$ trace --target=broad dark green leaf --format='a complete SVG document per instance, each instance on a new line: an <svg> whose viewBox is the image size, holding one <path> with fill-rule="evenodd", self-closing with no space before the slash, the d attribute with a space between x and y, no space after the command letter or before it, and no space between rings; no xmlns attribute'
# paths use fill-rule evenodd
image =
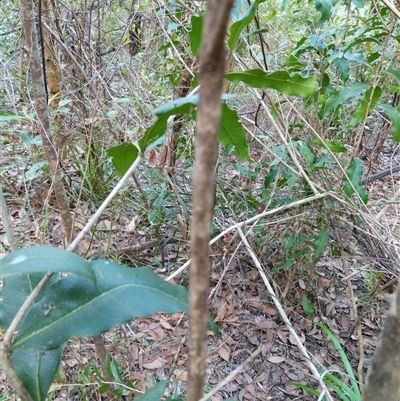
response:
<svg viewBox="0 0 400 401"><path fill-rule="evenodd" d="M233 145L235 153L242 162L248 157L248 146L246 136L244 130L235 110L231 110L226 104L222 104L222 112L220 129L219 134L219 140L222 144L227 145Z"/></svg>
<svg viewBox="0 0 400 401"><path fill-rule="evenodd" d="M328 21L331 15L332 4L330 0L315 0L315 6L317 11L321 13L321 17L319 21L318 22L319 24L323 24L324 22Z"/></svg>
<svg viewBox="0 0 400 401"><path fill-rule="evenodd" d="M0 291L0 328L4 329L8 328L11 322L22 305L33 290L44 276L44 273L29 273L27 274L17 274L4 278L2 287ZM58 281L59 277L58 275L53 275L45 287L46 288ZM43 290L34 301L37 302L43 294Z"/></svg>
<svg viewBox="0 0 400 401"><path fill-rule="evenodd" d="M393 140L396 142L400 142L400 113L398 109L390 105L386 104L378 104L377 107L381 108L388 116L392 123L392 127L394 130L395 134Z"/></svg>
<svg viewBox="0 0 400 401"><path fill-rule="evenodd" d="M19 377L34 401L44 401L54 378L58 370L60 364L62 352L64 348L64 343L57 348L45 351L32 349L23 350L19 349L12 352L11 356L11 360L16 371Z"/></svg>
<svg viewBox="0 0 400 401"><path fill-rule="evenodd" d="M115 168L122 177L128 170L137 158L139 153L138 147L130 143L126 143L107 149L108 156L112 157L112 162Z"/></svg>
<svg viewBox="0 0 400 401"><path fill-rule="evenodd" d="M302 297L301 301L301 305L306 316L310 316L314 314L314 308L312 302L311 302L306 294L305 293Z"/></svg>
<svg viewBox="0 0 400 401"><path fill-rule="evenodd" d="M354 97L360 97L360 93L365 90L369 88L369 85L364 83L355 83L345 87L340 90L333 93L328 99L325 104L321 109L319 113L320 117L329 117L335 110L337 108L343 105L345 102L347 100Z"/></svg>
<svg viewBox="0 0 400 401"><path fill-rule="evenodd" d="M187 97L179 98L172 101L157 108L152 111L155 114L160 117L170 117L171 115L184 114L190 113L193 109L194 106L198 107L199 98L198 94Z"/></svg>
<svg viewBox="0 0 400 401"><path fill-rule="evenodd" d="M347 196L350 197L354 194L355 190L365 204L368 202L368 195L364 189L361 184L363 173L363 163L361 159L355 157L346 172L348 178L343 179L343 188Z"/></svg>
<svg viewBox="0 0 400 401"><path fill-rule="evenodd" d="M325 228L316 236L313 242L313 246L314 250L313 258L316 259L321 256L324 252L328 243L329 237L329 230Z"/></svg>
<svg viewBox="0 0 400 401"><path fill-rule="evenodd" d="M71 336L87 336L100 334L115 326L123 324L139 316L148 316L158 312L173 313L180 311L188 312L188 295L184 287L167 283L148 268L131 268L103 260L90 263L96 278L96 285L91 281L81 276L71 275L61 279L47 290L43 298L28 310L26 322L19 327L19 331L12 345L12 349L21 349L34 348L43 350L56 348L67 341ZM209 326L217 332L216 326L210 321Z"/></svg>
<svg viewBox="0 0 400 401"><path fill-rule="evenodd" d="M257 8L259 4L266 0L255 0L245 13L235 22L231 25L230 29L230 33L228 41L228 47L232 52L235 48L242 32L252 21L254 17Z"/></svg>
<svg viewBox="0 0 400 401"><path fill-rule="evenodd" d="M271 73L266 72L260 69L255 69L242 72L231 72L226 74L226 78L230 81L236 84L242 82L252 87L261 89L270 88L276 89L278 91L287 95L292 95L302 97L307 97L316 93L319 89L317 81L311 77L305 78L298 74L291 75L285 71L279 71Z"/></svg>
<svg viewBox="0 0 400 401"><path fill-rule="evenodd" d="M84 276L93 280L94 274L89 263L79 256L60 248L47 246L36 246L30 248L20 249L9 254L1 260L2 266L0 273L0 278L6 277L12 275L22 273L45 273L49 271L63 273L73 273Z"/></svg>
<svg viewBox="0 0 400 401"><path fill-rule="evenodd" d="M372 86L365 92L365 93L351 120L348 125L348 128L352 128L356 125L363 121L367 118L367 116L371 114L378 102L382 93L382 89L380 87L376 87L371 97Z"/></svg>
<svg viewBox="0 0 400 401"><path fill-rule="evenodd" d="M135 401L160 401L168 382L167 380L163 380L161 381L151 388L145 391L145 393L136 397L135 396Z"/></svg>
<svg viewBox="0 0 400 401"><path fill-rule="evenodd" d="M201 16L197 14L192 16L191 21L191 28L188 33L190 44L191 50L194 55L197 56L199 52L201 40L203 21L204 18L202 14Z"/></svg>
<svg viewBox="0 0 400 401"><path fill-rule="evenodd" d="M271 185L275 180L277 174L279 170L279 167L274 166L276 167L271 167L269 172L267 176L265 177L264 182L264 189L267 190L268 190Z"/></svg>
<svg viewBox="0 0 400 401"><path fill-rule="evenodd" d="M147 129L143 137L139 141L139 146L143 154L149 146L160 138L166 133L167 127L167 123L169 115L167 114L163 114Z"/></svg>

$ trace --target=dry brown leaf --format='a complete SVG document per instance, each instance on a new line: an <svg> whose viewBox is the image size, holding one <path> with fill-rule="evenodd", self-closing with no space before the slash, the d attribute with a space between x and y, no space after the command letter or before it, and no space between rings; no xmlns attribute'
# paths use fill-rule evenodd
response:
<svg viewBox="0 0 400 401"><path fill-rule="evenodd" d="M281 363L285 361L285 358L280 356L270 356L266 358L269 362L276 364L277 364Z"/></svg>
<svg viewBox="0 0 400 401"><path fill-rule="evenodd" d="M176 369L174 372L174 374L177 378L178 379L182 381L186 382L188 378L188 372L186 370L180 369Z"/></svg>
<svg viewBox="0 0 400 401"><path fill-rule="evenodd" d="M151 357L153 358L146 359L143 364L143 368L148 369L157 369L162 367L163 365L164 367L164 361L162 358L158 357Z"/></svg>
<svg viewBox="0 0 400 401"><path fill-rule="evenodd" d="M230 359L230 352L227 348L223 347L222 347L218 349L218 355L223 359L228 362Z"/></svg>
<svg viewBox="0 0 400 401"><path fill-rule="evenodd" d="M172 328L172 327L167 321L162 318L160 318L160 325L166 329L169 330L173 329Z"/></svg>

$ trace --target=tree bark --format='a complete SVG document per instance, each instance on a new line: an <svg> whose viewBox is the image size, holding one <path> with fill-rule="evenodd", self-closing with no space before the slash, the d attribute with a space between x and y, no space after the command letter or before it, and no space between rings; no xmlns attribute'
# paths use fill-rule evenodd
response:
<svg viewBox="0 0 400 401"><path fill-rule="evenodd" d="M205 369L207 322L207 304L209 289L209 280L210 270L209 249L210 231L215 199L215 172L218 150L218 133L220 125L221 109L221 99L226 53L224 41L232 0L208 0L203 32L200 54L200 97L197 117L195 161L194 170L193 204L191 230L191 260L189 290L189 373L187 397L187 401L197 401L203 396Z"/></svg>
<svg viewBox="0 0 400 401"><path fill-rule="evenodd" d="M394 294L382 332L368 373L362 401L375 401L379 400L392 401L399 401L400 397L400 283L397 290Z"/></svg>
<svg viewBox="0 0 400 401"><path fill-rule="evenodd" d="M57 152L54 144L50 121L49 109L46 98L43 73L40 56L38 38L35 21L34 5L32 0L20 0L20 7L25 37L28 49L30 73L32 82L33 97L35 101L35 107L39 125L43 146L53 180L52 184L54 188L57 203L60 213L68 244L71 240L73 235L73 224L68 201L64 185L63 176L60 166Z"/></svg>

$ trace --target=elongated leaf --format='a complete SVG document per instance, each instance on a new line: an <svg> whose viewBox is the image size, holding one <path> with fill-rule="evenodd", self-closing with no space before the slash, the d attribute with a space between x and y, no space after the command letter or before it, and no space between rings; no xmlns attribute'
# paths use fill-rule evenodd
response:
<svg viewBox="0 0 400 401"><path fill-rule="evenodd" d="M376 87L371 97L372 86L365 92L363 99L362 98L360 103L353 116L352 120L348 123L348 128L351 128L363 121L367 116L371 114L377 104L382 93L382 89L380 87Z"/></svg>
<svg viewBox="0 0 400 401"><path fill-rule="evenodd" d="M199 96L198 94L187 97L179 98L172 101L153 110L152 112L158 116L169 117L172 115L182 114L186 114L192 111L194 106L198 106Z"/></svg>
<svg viewBox="0 0 400 401"><path fill-rule="evenodd" d="M324 252L328 243L329 237L329 230L325 228L315 237L313 244L314 251L313 258L316 259L321 256Z"/></svg>
<svg viewBox="0 0 400 401"><path fill-rule="evenodd" d="M43 350L57 348L73 336L81 336L98 335L115 326L123 324L139 316L148 316L157 312L174 313L180 311L188 312L188 295L184 287L167 283L155 274L148 268L141 268L133 269L104 260L100 260L90 263L96 277L96 286L92 281L80 276L72 275L63 278L49 288L44 297L37 303L31 307L27 314L27 319L21 327L12 345L12 349L21 349L34 348Z"/></svg>
<svg viewBox="0 0 400 401"><path fill-rule="evenodd" d="M310 316L314 314L314 308L312 303L306 294L304 294L301 300L301 305L306 316Z"/></svg>
<svg viewBox="0 0 400 401"><path fill-rule="evenodd" d="M285 71L277 71L272 73L268 73L260 69L254 69L241 72L231 72L226 74L226 78L230 81L236 84L242 82L252 87L261 89L270 88L276 89L278 91L287 95L292 95L302 97L307 97L315 94L318 90L318 82L312 77L305 78L298 74L291 75Z"/></svg>
<svg viewBox="0 0 400 401"><path fill-rule="evenodd" d="M45 401L47 393L58 370L60 364L62 352L64 348L64 343L57 348L45 351L41 351L33 349L21 350L14 350L11 355L11 360L16 371L19 377L34 401Z"/></svg>
<svg viewBox="0 0 400 401"><path fill-rule="evenodd" d="M137 158L139 153L138 147L130 143L126 143L107 149L108 156L112 157L112 162L115 168L122 177L128 170Z"/></svg>
<svg viewBox="0 0 400 401"><path fill-rule="evenodd" d="M0 328L4 329L8 328L12 320L26 299L43 277L44 273L30 273L26 274L17 274L4 278L2 287L0 291ZM45 288L46 288L58 281L59 277L58 275L53 275ZM35 301L37 302L43 294L41 291Z"/></svg>
<svg viewBox="0 0 400 401"><path fill-rule="evenodd" d="M388 116L390 119L392 123L392 128L394 129L395 133L393 140L396 142L400 142L400 114L399 110L390 105L386 104L378 104L377 106L383 110Z"/></svg>
<svg viewBox="0 0 400 401"><path fill-rule="evenodd" d="M240 122L236 111L232 110L224 103L222 106L222 111L221 124L219 134L219 140L222 144L227 145L233 145L235 153L242 162L248 157L248 146L245 133L241 123Z"/></svg>
<svg viewBox="0 0 400 401"><path fill-rule="evenodd" d="M318 22L319 24L323 24L325 22L330 19L331 14L332 4L330 0L315 0L315 6L317 11L321 13L321 17L319 21Z"/></svg>
<svg viewBox="0 0 400 401"><path fill-rule="evenodd" d="M9 121L17 121L29 118L27 116L13 115L1 115L0 118L0 122Z"/></svg>
<svg viewBox="0 0 400 401"><path fill-rule="evenodd" d="M342 153L347 151L347 148L344 146L342 144L339 140L330 140L326 139L322 140L318 139L315 139L311 141L312 146L313 145L322 146L322 147L326 147L330 150L335 153Z"/></svg>
<svg viewBox="0 0 400 401"><path fill-rule="evenodd" d="M140 395L137 397L135 397L135 401L160 401L163 394L167 385L167 380L162 380L154 386L146 391L144 394Z"/></svg>
<svg viewBox="0 0 400 401"><path fill-rule="evenodd" d="M334 111L338 107L343 105L345 101L353 97L359 97L361 92L369 88L369 85L364 83L354 83L337 91L332 94L321 109L319 113L320 118L330 116Z"/></svg>
<svg viewBox="0 0 400 401"><path fill-rule="evenodd" d="M354 188L355 189L364 203L368 203L368 195L365 191L361 184L363 172L363 163L361 159L355 157L346 172L348 179L346 177L343 182L343 187L345 192L348 197L350 197L355 193Z"/></svg>
<svg viewBox="0 0 400 401"><path fill-rule="evenodd" d="M22 273L45 273L49 271L54 272L73 273L84 276L90 279L94 280L95 276L89 263L79 256L60 248L45 246L36 246L15 251L9 254L1 260L0 278L6 277L12 275Z"/></svg>
<svg viewBox="0 0 400 401"><path fill-rule="evenodd" d="M201 38L203 23L204 18L203 15L193 15L191 18L191 28L188 34L189 37L191 50L194 55L197 56L199 52L201 42Z"/></svg>
<svg viewBox="0 0 400 401"><path fill-rule="evenodd" d="M228 41L228 46L231 51L233 51L239 39L241 34L247 25L251 23L253 19L255 14L258 1L256 0L248 9L243 15L243 16L231 25L230 29L230 33Z"/></svg>
<svg viewBox="0 0 400 401"><path fill-rule="evenodd" d="M160 138L165 134L167 127L168 113L162 115L146 130L145 134L139 141L139 145L142 152L143 153L146 151L147 147Z"/></svg>

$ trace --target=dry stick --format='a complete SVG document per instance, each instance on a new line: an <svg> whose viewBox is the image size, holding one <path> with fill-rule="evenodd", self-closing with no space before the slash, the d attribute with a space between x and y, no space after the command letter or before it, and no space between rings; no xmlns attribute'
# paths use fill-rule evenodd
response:
<svg viewBox="0 0 400 401"><path fill-rule="evenodd" d="M400 20L400 12L396 7L387 0L381 0L381 2L385 4L387 8L389 8L392 13L396 16L396 18Z"/></svg>
<svg viewBox="0 0 400 401"><path fill-rule="evenodd" d="M90 230L96 223L99 217L100 217L111 201L117 194L122 187L132 174L140 163L142 158L138 155L135 161L127 171L102 204L96 212L81 231L76 237L66 250L69 251L73 251L79 243L83 238Z"/></svg>
<svg viewBox="0 0 400 401"><path fill-rule="evenodd" d="M239 234L245 246L262 278L267 289L274 303L278 310L283 321L288 328L296 343L299 350L304 357L307 365L314 376L314 377L319 383L322 389L322 393L321 396L326 396L329 401L334 401L330 394L324 382L323 383L323 378L318 371L315 365L311 362L311 358L306 349L303 345L292 325L276 295L255 253L254 253L240 227L238 229Z"/></svg>
<svg viewBox="0 0 400 401"><path fill-rule="evenodd" d="M242 222L233 225L223 231L215 237L209 242L209 246L213 244L223 237L228 233L234 230L243 226L254 222L261 218L274 214L311 202L315 200L321 199L327 196L330 196L336 199L337 198L335 194L328 192L324 193L319 193L310 197L299 200L286 205L284 205L268 211L265 211L257 215ZM176 271L166 278L166 281L169 281L175 277L187 268L191 263L191 259L190 259ZM338 200L342 202L339 198Z"/></svg>
<svg viewBox="0 0 400 401"><path fill-rule="evenodd" d="M198 401L203 395L206 353L207 323L207 305L210 282L210 266L209 251L210 231L214 208L215 196L215 170L218 154L218 136L221 114L221 97L225 65L226 52L224 42L229 15L234 0L208 0L202 36L202 43L200 51L200 96L197 117L195 155L193 186L193 197L191 235L191 252L192 262L190 271L189 294L189 372L187 396L187 401Z"/></svg>

